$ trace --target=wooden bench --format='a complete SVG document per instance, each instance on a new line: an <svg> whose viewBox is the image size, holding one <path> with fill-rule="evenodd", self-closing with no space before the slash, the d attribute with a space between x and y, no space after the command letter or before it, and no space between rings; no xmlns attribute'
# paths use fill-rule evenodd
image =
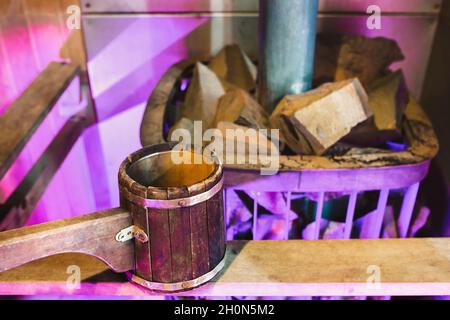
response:
<svg viewBox="0 0 450 320"><path fill-rule="evenodd" d="M226 265L224 269L212 282L191 291L176 293L185 296L375 296L423 296L450 295L450 239L440 238L424 238L420 239L350 240L330 240L308 241L297 240L281 241L228 241ZM0 295L74 295L161 296L161 293L152 292L128 282L125 275L111 271L103 263L91 256L79 254L66 253L35 261L0 274ZM71 275L69 266L79 266L81 282L79 289L72 289L66 283ZM381 282L377 284L378 272Z"/></svg>

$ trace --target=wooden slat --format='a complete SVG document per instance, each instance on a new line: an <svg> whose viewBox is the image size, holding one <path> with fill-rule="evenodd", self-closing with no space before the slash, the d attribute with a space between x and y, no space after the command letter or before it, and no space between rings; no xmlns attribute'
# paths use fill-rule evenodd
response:
<svg viewBox="0 0 450 320"><path fill-rule="evenodd" d="M56 221L7 231L0 233L0 271L8 270L17 266L43 257L66 252L77 252L92 255L105 262L114 270L122 272L132 269L134 265L133 241L122 243L115 240L115 235L122 229L131 225L131 216L127 211L118 208Z"/></svg>
<svg viewBox="0 0 450 320"><path fill-rule="evenodd" d="M20 97L16 99L13 103L0 118L0 179L4 175L32 135L56 103L61 95L79 72L79 67L71 64L64 64L52 62L47 67L32 83L24 92Z"/></svg>
<svg viewBox="0 0 450 320"><path fill-rule="evenodd" d="M210 269L208 252L208 226L207 203L203 202L189 208L190 220L191 243L192 261L192 277L196 278L208 272ZM206 191L203 184L196 192L199 193ZM190 196L194 195L194 192L190 192Z"/></svg>
<svg viewBox="0 0 450 320"><path fill-rule="evenodd" d="M397 224L400 237L404 238L407 236L413 212L415 205L420 183L416 183L408 188L405 193Z"/></svg>
<svg viewBox="0 0 450 320"><path fill-rule="evenodd" d="M152 278L151 258L150 247L150 242L143 243L139 241L135 240L135 253L136 251L135 261L136 269L138 270L137 275L145 279L151 280ZM130 202L129 205L129 210L132 214L133 224L143 230L147 233L148 227L148 220L147 209Z"/></svg>
<svg viewBox="0 0 450 320"><path fill-rule="evenodd" d="M210 283L196 289L178 294L190 296L200 295L209 296L304 296L337 295L341 296L428 295L450 295L450 238L439 238L429 239L416 239L350 240L330 240L308 241L297 240L281 241L232 241L227 243L227 255L225 270ZM124 278L120 278L95 259L76 255L60 255L31 263L0 274L0 294L18 295L27 294L54 294L123 295L160 295L126 282ZM66 286L68 264L80 265L82 281L80 289L71 291ZM368 286L367 281L371 274L367 271L369 266L380 266L381 286ZM101 272L102 278L93 277Z"/></svg>
<svg viewBox="0 0 450 320"><path fill-rule="evenodd" d="M314 236L314 240L318 240L320 236L321 224L323 209L324 201L324 197L325 193L323 192L319 192L318 196L317 205L315 213L315 223Z"/></svg>
<svg viewBox="0 0 450 320"><path fill-rule="evenodd" d="M179 282L192 279L192 265L191 242L190 215L190 208L185 208L169 209L170 242L172 257L172 282ZM173 187L169 187L167 191L168 195L168 199L173 199L189 197L189 193L187 188Z"/></svg>
<svg viewBox="0 0 450 320"><path fill-rule="evenodd" d="M136 274L141 277L150 281L152 280L152 262L150 246L150 240L144 243L136 239L134 240L135 256L135 266ZM129 211L132 217L133 224L142 230L148 235L149 233L149 226L148 209L138 205L128 200L123 201L126 205L121 207ZM122 193L122 188L125 188L129 190L133 190L132 192L137 195L145 198L147 195L147 189L133 181L129 181L123 184L122 177L123 176L119 175L119 182Z"/></svg>
<svg viewBox="0 0 450 320"><path fill-rule="evenodd" d="M81 113L71 117L43 153L16 189L3 204L0 204L0 231L20 227L24 225L34 209L42 195L77 140L89 122Z"/></svg>
<svg viewBox="0 0 450 320"><path fill-rule="evenodd" d="M188 12L195 13L219 13L223 12L230 13L257 13L259 9L259 0L247 0L243 1L231 0L222 0L217 2L213 0L198 0L194 1L178 0L136 0L132 2L126 2L122 0L81 0L82 8L85 14L108 13L151 13L184 13ZM369 0L349 0L345 1L333 0L319 0L319 11L322 13L331 13L335 14L344 13L353 13L366 14L367 7L372 4L377 4L383 9L383 13L391 13L414 14L420 13L427 14L438 14L442 0L399 0L395 1L383 0L378 0L374 3Z"/></svg>
<svg viewBox="0 0 450 320"><path fill-rule="evenodd" d="M358 191L352 191L349 197L349 200L346 215L345 227L343 239L349 239L351 235L353 225L353 221L356 203L358 195Z"/></svg>
<svg viewBox="0 0 450 320"><path fill-rule="evenodd" d="M168 210L154 209L149 209L149 222L150 230L149 232L150 242L153 249L151 252L152 266L152 273L153 281L158 282L170 282L172 278L171 271L171 250L170 241L169 218Z"/></svg>
<svg viewBox="0 0 450 320"><path fill-rule="evenodd" d="M215 266L222 260L225 244L225 231L224 220L223 199L223 192L219 192L210 199L207 203L208 226L209 238L209 247L208 245L209 253L210 267ZM219 239L217 237L218 234L223 234L224 236Z"/></svg>

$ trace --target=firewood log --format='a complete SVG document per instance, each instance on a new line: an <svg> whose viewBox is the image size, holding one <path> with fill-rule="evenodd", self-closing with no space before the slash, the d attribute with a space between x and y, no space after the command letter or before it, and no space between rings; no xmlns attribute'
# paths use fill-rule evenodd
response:
<svg viewBox="0 0 450 320"><path fill-rule="evenodd" d="M234 89L229 91L219 99L215 121L216 124L222 121L230 122L248 127L257 129L262 128L267 128L269 125L267 113L257 101L252 98L252 96L242 89Z"/></svg>
<svg viewBox="0 0 450 320"><path fill-rule="evenodd" d="M378 130L390 130L400 132L405 108L409 101L409 95L405 80L402 71L399 70L373 82L368 89L369 103L374 113L375 124Z"/></svg>
<svg viewBox="0 0 450 320"><path fill-rule="evenodd" d="M272 127L281 129L281 139L294 151L300 154L313 154L320 155L350 132L353 127L369 118L373 115L369 107L367 94L358 79L351 79L339 82L325 84L316 89L299 95L287 96L278 104L270 119Z"/></svg>
<svg viewBox="0 0 450 320"><path fill-rule="evenodd" d="M376 79L384 75L388 72L388 68L393 62L402 61L404 57L398 44L393 40L380 37L376 38L370 38L354 35L320 34L317 37L315 57L314 84L316 86L326 82L340 81L356 77L358 78L366 89L369 84Z"/></svg>
<svg viewBox="0 0 450 320"><path fill-rule="evenodd" d="M193 121L198 120L203 121L203 130L213 126L219 98L225 93L223 86L215 73L201 63L196 63L192 80L188 88L182 112L182 116Z"/></svg>
<svg viewBox="0 0 450 320"><path fill-rule="evenodd" d="M227 45L211 60L208 66L212 70L218 75L221 80L229 83L230 84L247 91L255 87L257 70L256 67L247 55L242 51L238 45ZM225 87L229 87L228 86L225 82Z"/></svg>
<svg viewBox="0 0 450 320"><path fill-rule="evenodd" d="M360 124L351 131L342 141L361 147L368 147L379 146L387 141L400 140L402 135L401 132L404 111L409 101L409 94L402 71L400 70L378 79L371 83L368 90L369 104L374 113L374 117Z"/></svg>
<svg viewBox="0 0 450 320"><path fill-rule="evenodd" d="M217 128L221 133L223 137L222 141L224 154L233 154L241 156L245 156L248 162L247 156L257 156L258 154L259 146L264 145L269 155L272 155L278 152L278 147L264 134L260 131L256 129L246 127L229 122L222 121L217 124ZM229 144L234 144L233 150L228 148Z"/></svg>

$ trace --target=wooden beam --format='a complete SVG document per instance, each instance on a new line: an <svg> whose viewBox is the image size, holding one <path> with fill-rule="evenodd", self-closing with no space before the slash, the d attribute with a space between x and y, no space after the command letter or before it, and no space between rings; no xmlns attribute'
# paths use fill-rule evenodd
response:
<svg viewBox="0 0 450 320"><path fill-rule="evenodd" d="M133 241L123 242L116 241L115 236L121 230L132 225L131 216L127 211L118 208L113 209L37 225L7 231L0 233L0 272L48 256L68 252L76 252L91 255L103 261L112 269L118 272L123 272L134 268L134 256Z"/></svg>
<svg viewBox="0 0 450 320"><path fill-rule="evenodd" d="M91 120L84 117L84 109L82 112L73 116L69 119L37 161L19 185L4 203L0 205L0 231L21 227L25 224L48 185L56 173L77 140Z"/></svg>
<svg viewBox="0 0 450 320"><path fill-rule="evenodd" d="M191 291L181 292L176 295L195 296L357 296L412 295L450 295L450 238L420 239L339 240L304 241L300 240L278 241L228 241L226 264L224 269L212 282ZM94 258L73 254L64 254L43 259L0 274L0 294L7 295L40 294L62 295L66 294L107 295L160 295L127 282L125 278L107 269L107 267ZM68 265L78 265L81 271L81 284L79 290L66 287ZM370 282L378 269L380 273L380 284Z"/></svg>
<svg viewBox="0 0 450 320"><path fill-rule="evenodd" d="M20 153L30 138L54 106L62 94L79 73L79 67L75 65L51 62L46 68L31 84L13 103L0 118L0 178L3 177Z"/></svg>

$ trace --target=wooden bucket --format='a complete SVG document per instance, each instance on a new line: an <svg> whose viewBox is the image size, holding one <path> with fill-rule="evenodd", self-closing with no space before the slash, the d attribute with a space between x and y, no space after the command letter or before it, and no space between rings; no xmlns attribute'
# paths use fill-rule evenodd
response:
<svg viewBox="0 0 450 320"><path fill-rule="evenodd" d="M200 164L175 164L172 160L173 150L174 144L163 144L144 148L130 155L121 165L119 171L119 182L121 206L132 214L133 225L130 229L117 237L135 236L135 270L128 275L130 280L152 290L165 291L175 291L193 288L212 279L223 268L225 251L225 231L222 187L223 183L222 165L215 159L208 164L203 157Z"/></svg>

